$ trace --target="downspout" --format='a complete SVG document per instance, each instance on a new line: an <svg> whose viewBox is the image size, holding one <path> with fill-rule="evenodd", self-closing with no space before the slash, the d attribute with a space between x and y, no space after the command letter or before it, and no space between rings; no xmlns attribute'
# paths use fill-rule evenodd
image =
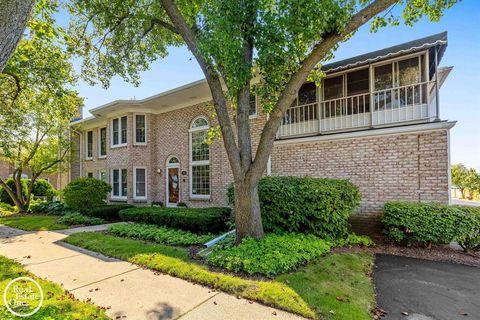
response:
<svg viewBox="0 0 480 320"><path fill-rule="evenodd" d="M439 96L439 89L438 70L438 46L436 46L435 49L435 82L436 106L436 121L440 121L440 115Z"/></svg>

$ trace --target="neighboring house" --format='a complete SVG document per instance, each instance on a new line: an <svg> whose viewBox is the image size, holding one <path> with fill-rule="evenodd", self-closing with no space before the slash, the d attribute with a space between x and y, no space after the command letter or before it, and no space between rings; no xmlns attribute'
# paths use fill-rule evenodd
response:
<svg viewBox="0 0 480 320"><path fill-rule="evenodd" d="M49 181L55 189L62 189L68 183L67 178L68 180L68 175L64 173L51 173L49 174L44 174L39 177L39 179L44 179ZM6 179L12 176L14 169L12 165L5 161L0 160L0 179ZM31 173L29 169L25 169L22 176L27 179L31 177Z"/></svg>
<svg viewBox="0 0 480 320"><path fill-rule="evenodd" d="M367 215L381 213L384 201L395 200L449 202L449 131L456 122L441 120L438 99L438 90L452 68L437 68L447 46L447 34L443 33L323 66L327 75L319 88L313 83L305 83L300 90L296 101L286 114L275 142L266 174L282 176L307 176L348 179L360 187L362 194L362 201L359 213ZM91 110L93 116L72 123L78 134L73 135L78 142L80 161L72 166L71 177L92 176L109 182L112 186L110 201L143 204L160 201L172 207L181 201L192 207L226 205L226 189L232 178L223 143L218 139L209 145L204 142L208 129L216 124L210 107L211 95L206 81L202 80L141 100L118 100ZM254 98L251 107L251 123L254 148L267 116Z"/></svg>

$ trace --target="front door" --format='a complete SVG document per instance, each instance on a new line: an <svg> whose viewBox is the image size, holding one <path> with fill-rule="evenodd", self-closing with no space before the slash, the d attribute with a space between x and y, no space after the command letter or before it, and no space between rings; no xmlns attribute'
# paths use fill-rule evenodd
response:
<svg viewBox="0 0 480 320"><path fill-rule="evenodd" d="M167 177L168 181L167 186L167 206L176 206L179 201L179 168L177 167L178 168L172 167L174 168L167 168L168 172L168 176Z"/></svg>

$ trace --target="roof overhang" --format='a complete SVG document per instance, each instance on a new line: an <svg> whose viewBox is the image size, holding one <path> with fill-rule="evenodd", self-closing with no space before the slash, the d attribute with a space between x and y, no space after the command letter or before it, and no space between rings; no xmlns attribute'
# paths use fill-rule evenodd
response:
<svg viewBox="0 0 480 320"><path fill-rule="evenodd" d="M438 50L439 63L447 46L448 42L447 32L443 32L438 34L415 40L394 46L379 50L340 61L328 64L322 66L322 70L326 73L333 73L370 64L384 60L393 58L404 55L437 48Z"/></svg>

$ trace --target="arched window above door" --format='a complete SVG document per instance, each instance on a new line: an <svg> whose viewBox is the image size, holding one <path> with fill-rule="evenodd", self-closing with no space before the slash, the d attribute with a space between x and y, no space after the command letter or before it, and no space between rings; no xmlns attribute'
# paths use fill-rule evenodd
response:
<svg viewBox="0 0 480 320"><path fill-rule="evenodd" d="M178 158L174 156L173 156L168 160L168 164L178 164L179 162Z"/></svg>

